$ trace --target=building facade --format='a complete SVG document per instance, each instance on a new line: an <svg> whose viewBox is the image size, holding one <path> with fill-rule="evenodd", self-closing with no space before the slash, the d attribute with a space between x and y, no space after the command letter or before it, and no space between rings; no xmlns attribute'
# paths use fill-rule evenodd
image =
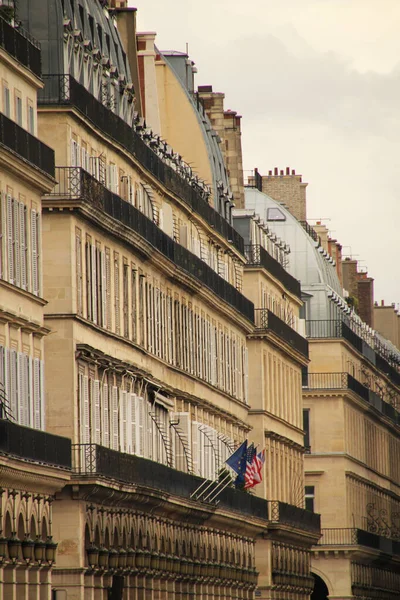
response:
<svg viewBox="0 0 400 600"><path fill-rule="evenodd" d="M246 207L259 213L270 230L289 244L294 260L289 262L289 271L301 280L301 293L304 303L302 310L309 346L310 364L303 371L303 413L306 451L305 462L305 507L321 513L322 535L312 554L312 570L315 580L313 600L360 598L396 598L400 593L398 572L399 554L398 505L400 498L400 482L397 461L400 439L399 418L400 354L393 344L371 328L355 311L339 280L336 261L329 252L333 244L323 226L312 227L305 222L300 222L290 211L290 202L281 197L278 202L254 187L246 190ZM350 279L343 268L343 281ZM355 286L360 278L355 276Z"/></svg>
<svg viewBox="0 0 400 600"><path fill-rule="evenodd" d="M125 52L118 29L120 16L98 0L19 1L18 18L41 43L42 72L18 64L5 48L4 59L21 74L20 81L7 74L14 99L26 79L32 80L25 97L15 103L15 131L33 126L43 142L24 134L36 151L27 155L3 141L2 222L9 235L2 235L2 294L1 321L4 325L3 364L0 380L4 387L0 425L8 435L0 437L2 479L1 600L33 599L38 600L119 600L211 598L305 600L313 587L310 574L311 548L319 538L320 516L304 509L301 407L301 370L308 362L308 345L299 328L299 283L286 271L285 248L265 240L265 231L251 218L253 237L246 243L233 225L229 192L217 185L222 170L210 158L210 189L201 183L195 171L187 170L170 145L148 128L138 113L137 93L145 107L147 96L141 90L140 45ZM217 484L226 459L246 437L268 447L264 481L255 495ZM7 36L23 36L36 49L32 39L9 23ZM208 145L199 126L198 139L222 157L217 141ZM130 11L122 10L134 27ZM296 494L288 482L296 480Z"/></svg>

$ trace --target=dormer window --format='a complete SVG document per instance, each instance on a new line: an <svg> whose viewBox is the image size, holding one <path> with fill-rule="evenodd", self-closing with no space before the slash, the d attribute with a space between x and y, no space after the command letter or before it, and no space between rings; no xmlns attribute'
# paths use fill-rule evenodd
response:
<svg viewBox="0 0 400 600"><path fill-rule="evenodd" d="M267 211L267 221L284 221L287 219L286 218L282 211L278 208L273 207L275 208L268 208Z"/></svg>

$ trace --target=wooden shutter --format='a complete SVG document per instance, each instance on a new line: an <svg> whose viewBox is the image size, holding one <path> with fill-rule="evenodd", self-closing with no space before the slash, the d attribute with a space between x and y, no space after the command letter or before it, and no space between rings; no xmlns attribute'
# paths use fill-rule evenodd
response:
<svg viewBox="0 0 400 600"><path fill-rule="evenodd" d="M90 414L89 391L89 377L80 373L79 376L79 389L80 411L80 417L81 421L80 426L80 439L82 444L90 444Z"/></svg>
<svg viewBox="0 0 400 600"><path fill-rule="evenodd" d="M111 403L112 401L112 420L111 418L112 428L111 432L112 440L112 448L115 450L119 450L119 437L118 406L118 389L115 385L112 388Z"/></svg>
<svg viewBox="0 0 400 600"><path fill-rule="evenodd" d="M135 437L136 443L136 454L143 457L145 448L145 402L144 397L136 396L135 408L136 418L135 417L136 425L136 433Z"/></svg>
<svg viewBox="0 0 400 600"><path fill-rule="evenodd" d="M19 229L20 251L20 284L23 290L27 290L27 273L26 254L27 250L26 227L26 208L22 201L19 205Z"/></svg>
<svg viewBox="0 0 400 600"><path fill-rule="evenodd" d="M13 240L13 201L11 195L7 195L6 214L7 243L7 250L8 272L8 282L14 284L14 263Z"/></svg>
<svg viewBox="0 0 400 600"><path fill-rule="evenodd" d="M106 300L105 298L106 304L106 320L105 325L109 331L112 327L111 314L111 263L110 251L107 247L105 250L105 285L106 293L105 291Z"/></svg>
<svg viewBox="0 0 400 600"><path fill-rule="evenodd" d="M39 255L38 240L38 229L37 214L35 210L31 210L31 251L32 273L32 294L39 296L39 278L38 259Z"/></svg>
<svg viewBox="0 0 400 600"><path fill-rule="evenodd" d="M243 398L244 402L248 403L248 350L246 346L243 346Z"/></svg>
<svg viewBox="0 0 400 600"><path fill-rule="evenodd" d="M82 242L80 234L77 231L76 236L76 274L77 296L77 311L78 315L83 315L83 301L82 270Z"/></svg>
<svg viewBox="0 0 400 600"><path fill-rule="evenodd" d="M13 250L14 258L14 272L15 276L14 283L16 286L20 286L21 265L20 262L20 239L19 216L19 203L14 198L13 203L13 236L14 252Z"/></svg>
<svg viewBox="0 0 400 600"><path fill-rule="evenodd" d="M108 384L104 383L102 387L102 401L101 405L102 425L102 444L107 447L110 447L110 418L109 407Z"/></svg>
<svg viewBox="0 0 400 600"><path fill-rule="evenodd" d="M96 325L98 321L97 314L97 270L96 249L95 244L92 244L90 248L91 256L91 291L92 313L92 320Z"/></svg>
<svg viewBox="0 0 400 600"><path fill-rule="evenodd" d="M27 355L23 353L18 353L18 396L19 422L21 425L28 426L30 425L29 398L29 359Z"/></svg>
<svg viewBox="0 0 400 600"><path fill-rule="evenodd" d="M115 310L115 331L118 335L120 332L120 292L119 285L120 287L119 266L119 260L118 255L114 255L114 288Z"/></svg>
<svg viewBox="0 0 400 600"><path fill-rule="evenodd" d="M14 350L10 350L9 355L9 361L10 383L10 388L9 403L11 411L13 417L18 421L19 413L18 409L17 380L17 352Z"/></svg>
<svg viewBox="0 0 400 600"><path fill-rule="evenodd" d="M100 273L99 278L101 277L101 305L102 309L101 322L102 326L106 329L108 321L107 306L107 282L106 263L106 259L105 252L101 251Z"/></svg>
<svg viewBox="0 0 400 600"><path fill-rule="evenodd" d="M125 453L128 451L127 448L127 392L124 390L120 390L120 417L119 421L120 429L120 451Z"/></svg>
<svg viewBox="0 0 400 600"><path fill-rule="evenodd" d="M97 379L92 382L92 416L93 414L92 423L93 423L92 430L92 441L96 444L101 444L101 417L100 394L100 383Z"/></svg>
<svg viewBox="0 0 400 600"><path fill-rule="evenodd" d="M200 423L193 421L191 428L192 450L193 471L195 475L202 475L202 459L201 461L202 447L201 438L205 437L201 433L199 429Z"/></svg>
<svg viewBox="0 0 400 600"><path fill-rule="evenodd" d="M181 471L188 472L188 459L191 455L192 438L190 413L186 412L181 412L177 413L171 413L170 420L178 422L176 429L172 428L173 434L173 464L175 468ZM179 430L179 434L175 431Z"/></svg>

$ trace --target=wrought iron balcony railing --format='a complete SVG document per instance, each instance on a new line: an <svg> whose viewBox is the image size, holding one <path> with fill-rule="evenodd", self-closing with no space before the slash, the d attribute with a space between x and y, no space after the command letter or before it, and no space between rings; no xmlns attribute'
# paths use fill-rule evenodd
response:
<svg viewBox="0 0 400 600"><path fill-rule="evenodd" d="M308 357L308 343L307 339L303 337L268 309L264 308L254 309L256 329L261 330L269 330L273 332L292 347L305 356Z"/></svg>
<svg viewBox="0 0 400 600"><path fill-rule="evenodd" d="M177 173L156 154L142 139L132 127L99 101L70 75L43 75L45 88L38 93L38 106L57 105L73 106L97 127L125 148L154 176L171 192L175 194L196 213L200 216L240 252L244 254L244 244L243 239L227 220L218 213L200 194L194 187Z"/></svg>
<svg viewBox="0 0 400 600"><path fill-rule="evenodd" d="M367 342L366 335L361 325L353 323L349 324L342 320L336 320L310 320L306 321L306 332L307 338L314 339L342 338L346 340L359 352L368 360L384 373L388 375L394 384L400 387L400 355L396 354L383 344L381 340L373 333L369 335Z"/></svg>
<svg viewBox="0 0 400 600"><path fill-rule="evenodd" d="M133 455L123 453L101 446L93 444L72 445L73 469L75 474L80 476L103 477L122 482L150 488L189 499L204 480L200 477L188 474L159 463ZM268 515L267 501L241 491L228 487L218 497L218 506L268 520Z"/></svg>
<svg viewBox="0 0 400 600"><path fill-rule="evenodd" d="M71 443L70 439L55 435L35 429L28 428L7 420L0 419L0 454L22 458L31 462L42 463L58 467L71 469Z"/></svg>
<svg viewBox="0 0 400 600"><path fill-rule="evenodd" d="M132 205L113 193L87 172L81 168L63 167L57 167L56 177L58 182L51 195L80 199L92 204L137 233L179 267L191 275L254 323L254 305L234 287L215 272L209 265L185 248L176 242L165 233L152 221Z"/></svg>
<svg viewBox="0 0 400 600"><path fill-rule="evenodd" d="M382 398L374 391L364 385L349 374L344 372L338 372L334 373L306 373L303 378L302 387L311 390L340 390L348 389L354 392L377 410L377 411L391 419L395 424L400 424L400 414L394 406ZM398 401L396 396L392 401Z"/></svg>
<svg viewBox="0 0 400 600"><path fill-rule="evenodd" d="M9 118L0 112L0 143L8 149L16 153L25 160L46 173L54 178L55 170L55 165L54 150L49 147Z"/></svg>
<svg viewBox="0 0 400 600"><path fill-rule="evenodd" d="M320 237L315 230L307 221L303 220L304 221L299 221L301 225L303 228L312 239L319 245L320 245Z"/></svg>
<svg viewBox="0 0 400 600"><path fill-rule="evenodd" d="M294 294L299 298L301 298L301 286L300 282L287 272L281 264L274 258L260 245L253 245L245 245L245 256L249 265L264 267L268 272L282 283L288 291Z"/></svg>
<svg viewBox="0 0 400 600"><path fill-rule="evenodd" d="M382 551L386 554L400 554L400 542L359 528L323 528L321 531L321 537L316 545L321 546L364 546Z"/></svg>
<svg viewBox="0 0 400 600"><path fill-rule="evenodd" d="M296 528L309 531L316 533L320 533L320 515L318 514L284 502L276 501L268 501L269 515L269 520L274 523L278 523L290 526Z"/></svg>
<svg viewBox="0 0 400 600"><path fill-rule="evenodd" d="M20 27L16 28L2 18L0 18L0 46L2 47L20 63L30 69L33 73L39 77L41 76L41 54L39 42L33 38L30 34Z"/></svg>

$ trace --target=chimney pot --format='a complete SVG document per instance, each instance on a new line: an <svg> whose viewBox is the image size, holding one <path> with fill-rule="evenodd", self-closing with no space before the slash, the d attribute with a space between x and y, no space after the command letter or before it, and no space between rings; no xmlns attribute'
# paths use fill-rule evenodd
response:
<svg viewBox="0 0 400 600"><path fill-rule="evenodd" d="M290 175L290 168L288 167L286 167L286 175Z"/></svg>
<svg viewBox="0 0 400 600"><path fill-rule="evenodd" d="M278 174L278 169L276 166L274 170L274 175L277 176Z"/></svg>
<svg viewBox="0 0 400 600"><path fill-rule="evenodd" d="M268 172L269 176L272 176L272 170L268 170L270 171Z"/></svg>
<svg viewBox="0 0 400 600"><path fill-rule="evenodd" d="M295 169L292 170L292 175L293 175L297 174L295 173Z"/></svg>
<svg viewBox="0 0 400 600"><path fill-rule="evenodd" d="M284 175L284 171L282 170L280 170L280 176L283 176Z"/></svg>
<svg viewBox="0 0 400 600"><path fill-rule="evenodd" d="M381 306L384 306L384 300L381 300Z"/></svg>

